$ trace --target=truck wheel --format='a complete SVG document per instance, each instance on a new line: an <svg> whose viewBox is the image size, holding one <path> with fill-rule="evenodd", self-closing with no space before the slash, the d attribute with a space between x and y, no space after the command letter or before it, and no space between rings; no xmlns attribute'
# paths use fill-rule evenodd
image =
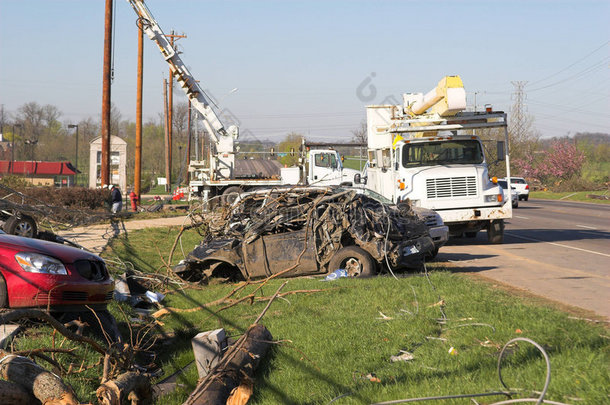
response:
<svg viewBox="0 0 610 405"><path fill-rule="evenodd" d="M477 234L477 231L472 231L470 232L465 232L465 236L468 238L476 238Z"/></svg>
<svg viewBox="0 0 610 405"><path fill-rule="evenodd" d="M221 197L223 204L228 205L232 205L238 197L239 195L242 191L239 187L235 186L231 186L224 190Z"/></svg>
<svg viewBox="0 0 610 405"><path fill-rule="evenodd" d="M7 308L8 306L8 294L6 285L6 281L2 275L0 275L0 308Z"/></svg>
<svg viewBox="0 0 610 405"><path fill-rule="evenodd" d="M329 273L338 269L346 269L349 277L366 277L374 275L375 271L375 265L371 256L363 249L357 246L348 246L337 251L331 259L329 265Z"/></svg>
<svg viewBox="0 0 610 405"><path fill-rule="evenodd" d="M36 223L33 218L26 215L21 215L21 217L12 216L5 222L4 226L4 230L6 233L24 237L28 237L33 238L37 235L37 228Z"/></svg>
<svg viewBox="0 0 610 405"><path fill-rule="evenodd" d="M504 231L504 220L495 220L490 222L488 230L487 229L488 242L492 244L499 244L503 243Z"/></svg>

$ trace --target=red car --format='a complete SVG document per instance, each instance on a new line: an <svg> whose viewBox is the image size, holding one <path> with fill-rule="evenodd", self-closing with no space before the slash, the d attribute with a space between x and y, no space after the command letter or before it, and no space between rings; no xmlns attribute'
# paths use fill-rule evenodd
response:
<svg viewBox="0 0 610 405"><path fill-rule="evenodd" d="M0 231L0 308L49 308L54 311L64 311L83 310L85 304L97 310L106 310L106 304L113 298L114 283L107 270L105 263L100 257L82 250L56 243L5 234Z"/></svg>

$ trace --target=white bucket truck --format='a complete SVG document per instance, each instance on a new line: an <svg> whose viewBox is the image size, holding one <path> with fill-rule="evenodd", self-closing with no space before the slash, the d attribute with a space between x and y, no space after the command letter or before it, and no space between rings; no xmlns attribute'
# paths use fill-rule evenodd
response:
<svg viewBox="0 0 610 405"><path fill-rule="evenodd" d="M459 76L446 76L430 93L403 94L403 105L372 105L367 107L368 153L368 163L366 187L376 191L395 202L408 199L415 205L435 210L440 214L451 235L473 237L482 229L486 229L489 243L503 243L504 220L512 217L511 200L505 201L501 187L489 177L488 164L481 140L473 134L473 130L483 128L504 128L504 141L497 142L498 159L504 159L508 178L510 172L508 151L503 146L508 145L507 116L502 112L494 112L487 106L485 112L465 112L466 100L464 88Z"/></svg>

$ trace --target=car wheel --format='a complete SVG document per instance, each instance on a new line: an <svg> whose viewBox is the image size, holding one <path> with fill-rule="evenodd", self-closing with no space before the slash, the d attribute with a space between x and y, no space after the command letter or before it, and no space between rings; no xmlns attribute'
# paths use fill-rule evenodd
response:
<svg viewBox="0 0 610 405"><path fill-rule="evenodd" d="M366 277L374 275L375 271L375 265L371 256L363 249L357 246L348 246L337 251L330 261L329 266L329 271L331 272L340 269L345 269L347 272L349 277Z"/></svg>
<svg viewBox="0 0 610 405"><path fill-rule="evenodd" d="M2 275L0 275L0 308L7 308L8 306L8 294L6 285L6 281Z"/></svg>
<svg viewBox="0 0 610 405"><path fill-rule="evenodd" d="M240 188L235 186L231 186L224 190L222 194L222 200L223 204L228 205L232 205L238 197L241 192L243 192Z"/></svg>
<svg viewBox="0 0 610 405"><path fill-rule="evenodd" d="M524 199L526 201L528 201L529 196L525 196Z"/></svg>
<svg viewBox="0 0 610 405"><path fill-rule="evenodd" d="M477 231L474 231L470 232L466 232L464 233L467 238L474 238L476 237L478 232Z"/></svg>
<svg viewBox="0 0 610 405"><path fill-rule="evenodd" d="M492 244L499 244L503 243L504 229L504 220L493 220L489 225L487 232L488 242Z"/></svg>
<svg viewBox="0 0 610 405"><path fill-rule="evenodd" d="M513 208L518 208L518 200L515 200L512 205Z"/></svg>
<svg viewBox="0 0 610 405"><path fill-rule="evenodd" d="M37 228L36 223L33 218L26 215L21 215L20 217L12 216L6 221L4 225L4 229L6 233L24 237L28 237L32 238L36 236L37 232Z"/></svg>

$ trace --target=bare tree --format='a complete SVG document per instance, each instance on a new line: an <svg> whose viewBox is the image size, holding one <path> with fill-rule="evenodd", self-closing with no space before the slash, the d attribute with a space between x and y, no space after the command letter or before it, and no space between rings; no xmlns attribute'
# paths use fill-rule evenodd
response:
<svg viewBox="0 0 610 405"><path fill-rule="evenodd" d="M367 144L368 137L367 134L367 125L366 120L362 120L360 123L359 127L356 129L351 131L352 135L352 141L358 143Z"/></svg>

